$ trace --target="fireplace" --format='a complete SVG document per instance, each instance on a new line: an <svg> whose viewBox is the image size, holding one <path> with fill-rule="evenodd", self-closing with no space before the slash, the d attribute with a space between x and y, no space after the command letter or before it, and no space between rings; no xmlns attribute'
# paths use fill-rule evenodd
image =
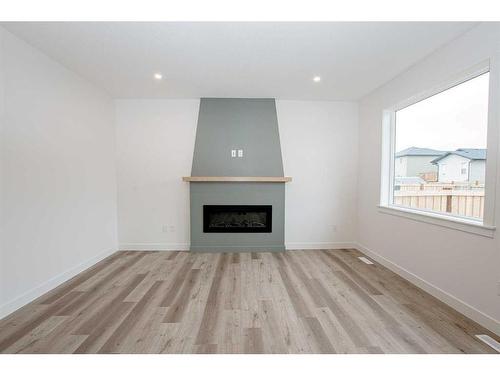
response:
<svg viewBox="0 0 500 375"><path fill-rule="evenodd" d="M284 175L275 100L271 98L201 98L191 172L191 176L182 178L190 183L190 250L196 252L243 252L264 251L276 252L285 250L285 182L289 181Z"/></svg>
<svg viewBox="0 0 500 375"><path fill-rule="evenodd" d="M272 205L203 205L203 233L272 233Z"/></svg>

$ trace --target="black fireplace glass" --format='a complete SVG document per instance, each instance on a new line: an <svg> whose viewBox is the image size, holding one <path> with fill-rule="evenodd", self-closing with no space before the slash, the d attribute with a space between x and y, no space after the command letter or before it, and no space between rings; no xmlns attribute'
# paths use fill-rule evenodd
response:
<svg viewBox="0 0 500 375"><path fill-rule="evenodd" d="M203 205L203 231L206 233L272 233L272 205Z"/></svg>

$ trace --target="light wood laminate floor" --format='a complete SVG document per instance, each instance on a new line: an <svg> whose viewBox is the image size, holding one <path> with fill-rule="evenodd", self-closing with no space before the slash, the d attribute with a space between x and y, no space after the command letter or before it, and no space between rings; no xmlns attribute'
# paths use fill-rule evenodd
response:
<svg viewBox="0 0 500 375"><path fill-rule="evenodd" d="M488 333L498 340L496 336L380 265L367 265L358 259L362 254L355 250L314 251L308 250L276 253L118 252L33 302L0 321L0 352L5 353L495 353L492 349L475 338L475 334Z"/></svg>

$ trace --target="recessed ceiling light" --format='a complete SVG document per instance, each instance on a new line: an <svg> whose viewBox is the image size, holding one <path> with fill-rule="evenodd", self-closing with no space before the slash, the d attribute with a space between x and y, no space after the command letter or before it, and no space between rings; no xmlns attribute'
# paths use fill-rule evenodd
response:
<svg viewBox="0 0 500 375"><path fill-rule="evenodd" d="M154 77L156 80L161 80L163 77L161 73L156 73L155 72Z"/></svg>
<svg viewBox="0 0 500 375"><path fill-rule="evenodd" d="M313 79L314 82L320 82L321 81L321 77L319 76L314 76Z"/></svg>

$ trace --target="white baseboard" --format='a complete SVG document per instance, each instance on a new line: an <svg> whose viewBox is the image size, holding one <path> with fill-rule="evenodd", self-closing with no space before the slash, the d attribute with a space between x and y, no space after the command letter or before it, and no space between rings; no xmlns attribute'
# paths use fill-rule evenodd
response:
<svg viewBox="0 0 500 375"><path fill-rule="evenodd" d="M111 249L103 252L95 256L90 259L75 266L46 281L8 302L0 306L0 320L23 306L31 302L45 293L53 289L90 267L117 251L115 249Z"/></svg>
<svg viewBox="0 0 500 375"><path fill-rule="evenodd" d="M189 251L190 247L190 243L119 243L119 250L136 250L138 251L143 250L166 251Z"/></svg>
<svg viewBox="0 0 500 375"><path fill-rule="evenodd" d="M500 335L500 322L463 301L421 278L413 273L362 245L358 243L354 247L358 250L420 288L469 318L498 335Z"/></svg>
<svg viewBox="0 0 500 375"><path fill-rule="evenodd" d="M289 242L285 244L286 250L318 250L339 249L343 249L356 248L356 242Z"/></svg>
<svg viewBox="0 0 500 375"><path fill-rule="evenodd" d="M286 250L314 250L343 249L356 248L356 242L290 242L285 244ZM168 251L189 251L190 247L190 243L122 243L118 246L120 250L145 250Z"/></svg>

